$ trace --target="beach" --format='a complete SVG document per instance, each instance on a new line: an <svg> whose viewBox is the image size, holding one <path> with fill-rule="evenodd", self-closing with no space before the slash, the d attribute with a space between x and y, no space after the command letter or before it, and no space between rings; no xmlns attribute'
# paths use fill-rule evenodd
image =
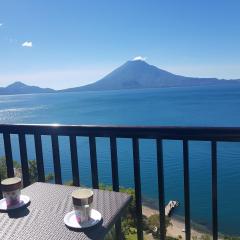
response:
<svg viewBox="0 0 240 240"><path fill-rule="evenodd" d="M167 236L169 236L177 238L180 236L183 238L181 239L185 239L185 232L183 231L185 228L184 222L180 220L173 217L170 217L172 225L167 228ZM159 211L154 209L147 206L143 206L142 208L143 212L143 215L147 216L145 217L150 217L150 216L155 214L159 214ZM191 230L191 235L192 237L195 236L199 238L206 233L200 231L193 228Z"/></svg>

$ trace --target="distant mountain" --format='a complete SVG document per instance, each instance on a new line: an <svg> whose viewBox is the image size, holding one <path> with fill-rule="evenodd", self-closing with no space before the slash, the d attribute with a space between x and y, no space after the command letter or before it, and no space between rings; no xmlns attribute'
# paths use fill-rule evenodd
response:
<svg viewBox="0 0 240 240"><path fill-rule="evenodd" d="M240 80L228 80L213 78L203 78L187 77L173 74L164 70L160 69L141 60L134 61L129 61L124 64L107 75L105 77L94 83L80 87L71 88L61 91L67 92L84 91L109 90L132 89L151 88L174 87L200 86L207 85L237 84L240 84Z"/></svg>
<svg viewBox="0 0 240 240"><path fill-rule="evenodd" d="M200 86L211 85L220 86L228 84L240 84L240 79L233 80L229 80L213 78L207 78L187 77L174 74L158 68L145 62L141 60L136 60L132 61L128 61L124 64L113 71L98 81L94 83L79 87L71 88L58 91L48 88L42 88L35 86L29 86L21 82L16 82L4 88L0 88L0 95L22 94L41 93L66 92L91 91L113 90L130 89L162 88L171 87L177 87Z"/></svg>
<svg viewBox="0 0 240 240"><path fill-rule="evenodd" d="M34 86L29 86L21 82L16 82L6 87L1 87L0 90L0 95L8 95L21 94L25 94L42 93L50 93L55 92L55 90L48 88L42 88Z"/></svg>

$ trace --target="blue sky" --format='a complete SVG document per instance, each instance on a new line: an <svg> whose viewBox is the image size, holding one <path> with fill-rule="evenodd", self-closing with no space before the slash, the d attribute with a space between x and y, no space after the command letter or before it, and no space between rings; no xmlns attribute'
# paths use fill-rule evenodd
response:
<svg viewBox="0 0 240 240"><path fill-rule="evenodd" d="M229 78L240 78L240 0L187 1L171 0L167 1L157 0L120 1L98 0L93 1L87 0L43 0L39 1L29 0L0 0L0 86L5 86L15 81L22 81L29 84L58 89L83 85L97 80L124 62L137 56L144 56L149 63L174 73L192 76Z"/></svg>

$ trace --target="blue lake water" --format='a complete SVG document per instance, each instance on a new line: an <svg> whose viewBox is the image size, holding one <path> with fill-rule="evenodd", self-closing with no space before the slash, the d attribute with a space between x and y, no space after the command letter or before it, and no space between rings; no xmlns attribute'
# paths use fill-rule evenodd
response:
<svg viewBox="0 0 240 240"><path fill-rule="evenodd" d="M8 96L0 96L0 123L45 123L78 124L131 125L212 126L240 126L240 87L224 86L225 87L177 88L172 88L149 90L140 90L72 93L28 95ZM218 143L218 168L219 174L218 178L219 196L219 230L224 233L235 234L240 234L239 223L240 209L237 204L240 200L240 143ZM193 221L211 228L211 175L210 142L190 142L190 172L191 202L191 216ZM178 141L164 141L164 157L166 200L175 199L180 200L180 207L176 210L176 214L183 215L183 182L182 143ZM156 155L155 142L151 140L140 140L140 153L142 184L142 191L144 198L156 203L157 192L156 169ZM131 141L127 139L119 139L118 144L120 185L127 187L133 187L133 169ZM97 138L98 163L100 183L111 184L111 177L109 139ZM88 138L78 138L78 147L80 174L80 180L83 185L91 185L91 178L88 147ZM65 181L71 179L71 171L69 145L66 137L60 137L62 174ZM53 172L50 137L44 137L44 156L45 168L47 172ZM35 159L35 154L33 147L33 139L30 135L27 139L28 153L30 159ZM19 150L16 136L12 135L14 159L19 160ZM0 137L0 156L4 155L2 140Z"/></svg>

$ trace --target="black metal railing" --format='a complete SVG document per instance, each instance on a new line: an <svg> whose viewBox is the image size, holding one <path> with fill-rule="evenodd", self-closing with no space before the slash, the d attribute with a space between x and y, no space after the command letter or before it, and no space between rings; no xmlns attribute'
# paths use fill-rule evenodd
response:
<svg viewBox="0 0 240 240"><path fill-rule="evenodd" d="M161 239L165 239L165 209L164 186L163 147L162 140L180 140L183 144L183 158L184 198L186 239L190 240L191 236L190 205L190 192L189 187L190 183L189 174L189 140L204 141L211 141L212 179L212 234L214 240L218 239L218 218L217 195L217 142L236 141L240 142L240 128L200 127L134 127L112 126L86 126L46 125L12 125L0 124L0 133L3 137L7 169L7 176L10 177L14 176L12 149L10 136L14 133L18 135L23 178L23 185L28 186L30 182L29 180L27 148L26 141L26 135L33 135L34 137L37 167L38 173L38 181L45 182L42 140L43 135L51 136L55 183L62 184L60 157L59 148L59 136L65 136L69 137L73 183L76 187L80 185L80 181L78 163L78 158L76 137L83 136L88 137L89 141L90 158L93 188L99 188L97 160L96 137L105 137L110 139L111 164L112 172L112 185L114 191L119 191L118 161L117 146L117 139L122 138L128 138L132 140L134 175L137 223L137 235L139 240L143 239L142 205L141 190L140 160L139 157L139 139L155 139L156 143L158 184L160 219L160 235ZM117 236L120 236L120 224L119 221L116 225Z"/></svg>

